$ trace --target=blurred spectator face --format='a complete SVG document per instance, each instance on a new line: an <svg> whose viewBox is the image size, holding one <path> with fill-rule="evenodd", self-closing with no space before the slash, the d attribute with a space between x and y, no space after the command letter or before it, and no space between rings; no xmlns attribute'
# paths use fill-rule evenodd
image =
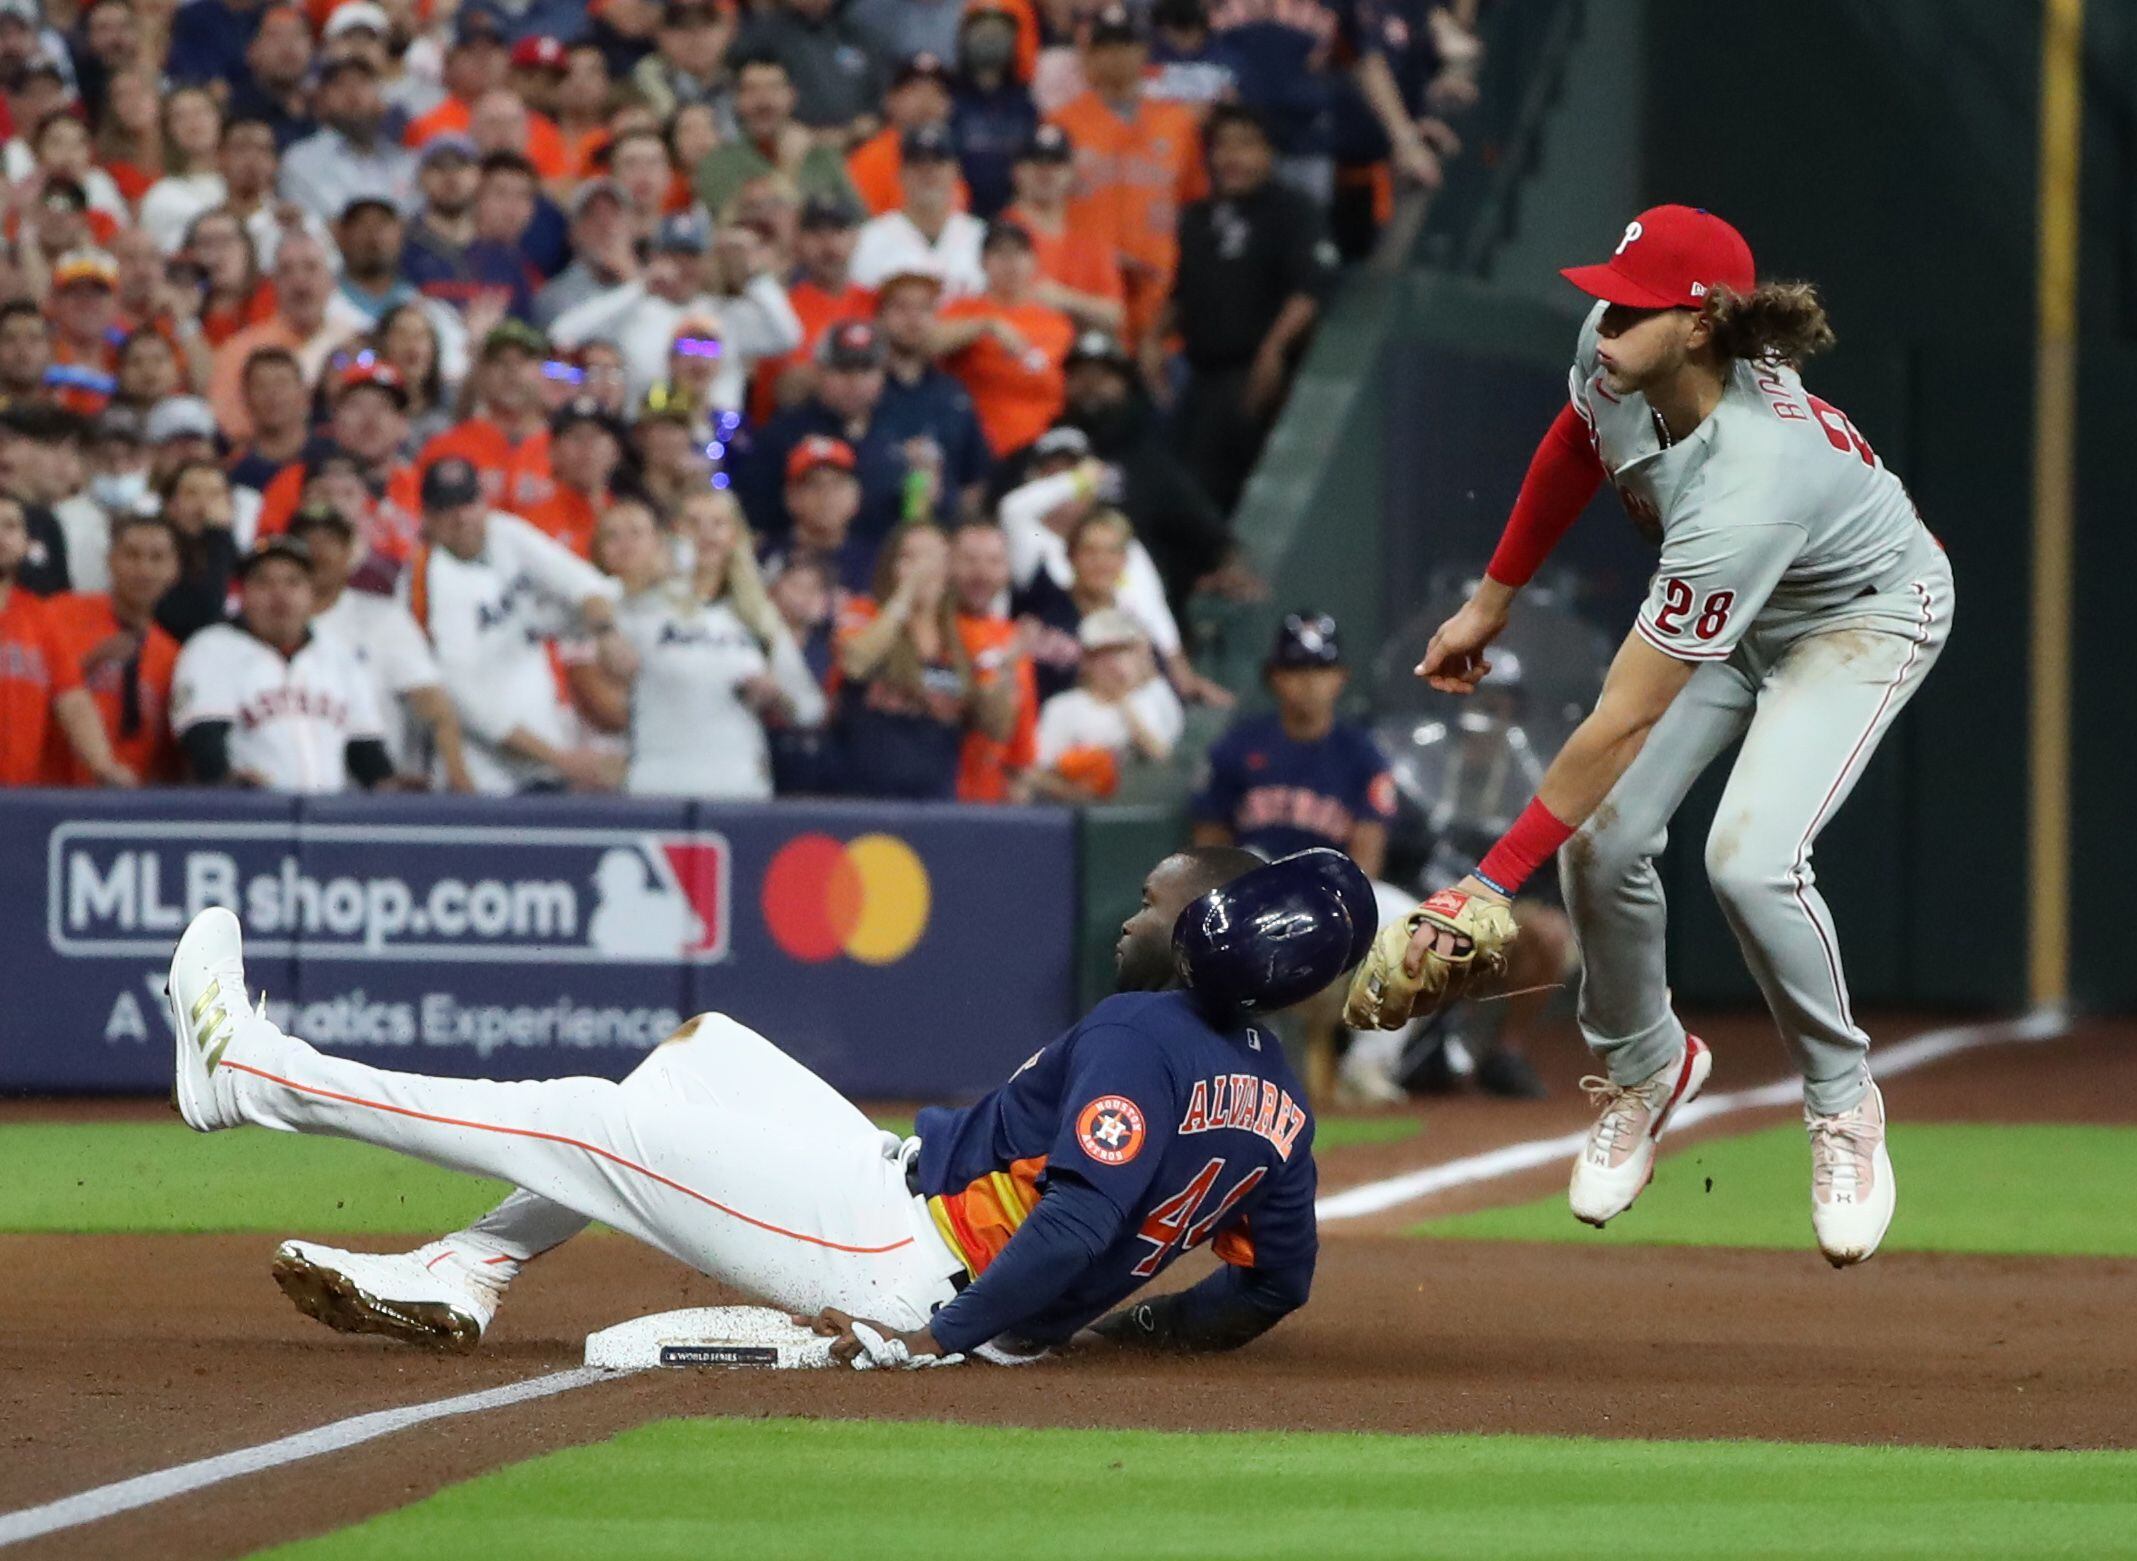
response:
<svg viewBox="0 0 2137 1561"><path fill-rule="evenodd" d="M1108 517L1089 521L1080 526L1069 545L1069 560L1075 589L1079 593L1110 599L1117 589L1127 563L1127 538L1120 523Z"/></svg>
<svg viewBox="0 0 2137 1561"><path fill-rule="evenodd" d="M520 345L502 346L487 356L481 370L484 399L499 410L516 414L531 410L543 404L545 383L542 372L542 360Z"/></svg>
<svg viewBox="0 0 2137 1561"><path fill-rule="evenodd" d="M312 42L309 29L300 11L279 5L265 14L245 55L247 66L257 85L273 94L286 94L301 84L311 62Z"/></svg>
<svg viewBox="0 0 2137 1561"><path fill-rule="evenodd" d="M149 453L149 472L152 483L160 484L183 466L198 463L213 463L216 459L215 443L210 439L187 435L167 439L152 447Z"/></svg>
<svg viewBox="0 0 2137 1561"><path fill-rule="evenodd" d="M79 179L91 164L91 141L88 129L78 120L66 116L45 120L36 133L34 150L38 166L45 174Z"/></svg>
<svg viewBox="0 0 2137 1561"><path fill-rule="evenodd" d="M260 198L273 188L278 168L279 154L272 130L263 123L250 122L233 128L224 136L218 158L218 168L232 197L250 202Z"/></svg>
<svg viewBox="0 0 2137 1561"><path fill-rule="evenodd" d="M0 322L0 387L15 395L32 393L41 387L44 373L50 361L49 335L42 320L33 313L12 314Z"/></svg>
<svg viewBox="0 0 2137 1561"><path fill-rule="evenodd" d="M114 603L130 617L145 615L177 581L181 570L175 539L167 528L157 525L131 525L116 532L106 558Z"/></svg>
<svg viewBox="0 0 2137 1561"><path fill-rule="evenodd" d="M678 510L676 525L678 534L689 538L694 546L696 571L702 578L723 572L743 533L737 505L731 494L717 490L693 494Z"/></svg>
<svg viewBox="0 0 2137 1561"><path fill-rule="evenodd" d="M477 237L509 246L516 246L533 220L537 198L536 181L523 170L497 168L482 175L475 211Z"/></svg>
<svg viewBox="0 0 2137 1561"><path fill-rule="evenodd" d="M124 0L105 0L88 13L84 30L88 52L108 70L116 72L137 63L140 53L140 32L138 20Z"/></svg>
<svg viewBox="0 0 2137 1561"><path fill-rule="evenodd" d="M438 345L435 330L419 308L405 306L395 310L389 318L380 339L382 355L400 374L404 383L411 388L425 386L437 363Z"/></svg>
<svg viewBox="0 0 2137 1561"><path fill-rule="evenodd" d="M302 231L285 234L277 249L274 277L281 312L292 320L312 320L322 313L334 287L334 279L323 245Z"/></svg>
<svg viewBox="0 0 2137 1561"><path fill-rule="evenodd" d="M180 475L164 507L163 516L183 535L196 536L209 525L229 525L232 509L230 487L222 471L212 465L196 465Z"/></svg>
<svg viewBox="0 0 2137 1561"><path fill-rule="evenodd" d="M1228 197L1244 196L1258 190L1270 177L1273 155L1268 140L1253 126L1235 120L1220 126L1211 140L1208 156L1211 184L1218 195Z"/></svg>
<svg viewBox="0 0 2137 1561"><path fill-rule="evenodd" d="M376 467L393 459L407 435L407 420L397 397L383 388L355 385L343 390L335 402L330 422L333 441L368 465Z"/></svg>
<svg viewBox="0 0 2137 1561"><path fill-rule="evenodd" d="M556 112L557 90L562 77L562 70L545 67L512 69L508 87L530 111L554 117Z"/></svg>
<svg viewBox="0 0 2137 1561"><path fill-rule="evenodd" d="M158 292L164 273L164 260L153 238L142 228L125 228L113 235L107 250L118 263L118 297L122 310L138 318L158 313Z"/></svg>
<svg viewBox="0 0 2137 1561"><path fill-rule="evenodd" d="M290 558L270 558L255 565L247 574L240 589L240 615L247 629L260 639L276 646L290 646L300 641L313 612L315 599L310 569Z"/></svg>
<svg viewBox="0 0 2137 1561"><path fill-rule="evenodd" d="M67 88L61 80L48 72L41 71L18 79L11 77L7 92L10 109L14 122L19 129L36 125L52 112L64 106L67 100Z"/></svg>
<svg viewBox="0 0 2137 1561"><path fill-rule="evenodd" d="M1086 81L1100 96L1113 99L1125 99L1137 93L1147 64L1147 49L1138 42L1110 42L1087 48L1084 53L1083 67Z"/></svg>
<svg viewBox="0 0 2137 1561"><path fill-rule="evenodd" d="M369 69L341 69L322 84L317 97L317 112L322 121L353 140L367 141L377 133L383 118L384 104L379 82Z"/></svg>
<svg viewBox="0 0 2137 1561"><path fill-rule="evenodd" d="M607 193L599 193L587 200L572 219L571 234L575 252L581 256L599 256L628 235L629 223L622 201Z"/></svg>
<svg viewBox="0 0 2137 1561"><path fill-rule="evenodd" d="M304 484L301 496L303 507L325 507L345 516L361 516L370 506L370 493L354 461L345 457L337 457L318 473L308 478Z"/></svg>
<svg viewBox="0 0 2137 1561"><path fill-rule="evenodd" d="M355 547L352 533L342 527L329 524L310 524L302 527L301 535L311 555L311 572L315 602L337 597L352 574L355 561Z"/></svg>
<svg viewBox="0 0 2137 1561"><path fill-rule="evenodd" d="M1005 239L988 245L981 258L989 293L1005 298L1020 299L1029 292L1037 277L1037 264L1032 249L1023 243Z"/></svg>
<svg viewBox="0 0 2137 1561"><path fill-rule="evenodd" d="M926 609L941 601L948 585L949 544L939 529L929 524L907 528L899 542L894 578L899 585L914 583L917 607Z"/></svg>
<svg viewBox="0 0 2137 1561"><path fill-rule="evenodd" d="M560 115L578 121L598 119L606 108L613 87L604 52L597 45L577 44L570 47L565 72L556 91L556 105Z"/></svg>
<svg viewBox="0 0 2137 1561"><path fill-rule="evenodd" d="M236 294L250 287L254 265L253 250L238 219L228 212L212 211L195 219L184 254L201 268L211 289L219 293Z"/></svg>
<svg viewBox="0 0 2137 1561"><path fill-rule="evenodd" d="M1005 533L992 525L969 525L960 529L952 540L949 569L952 590L959 610L972 616L992 616L998 597L1010 588L1011 569Z"/></svg>
<svg viewBox="0 0 2137 1561"><path fill-rule="evenodd" d="M969 13L959 39L960 60L967 74L986 76L1006 74L1014 61L1017 37L1017 23L1002 12Z"/></svg>
<svg viewBox="0 0 2137 1561"><path fill-rule="evenodd" d="M164 108L165 124L170 139L195 169L206 167L215 154L221 138L222 116L214 98L204 90L182 88L172 94Z"/></svg>
<svg viewBox="0 0 2137 1561"><path fill-rule="evenodd" d="M174 350L162 335L144 329L130 336L122 349L116 368L117 394L120 399L141 407L147 407L177 391L179 384L179 368Z"/></svg>
<svg viewBox="0 0 2137 1561"><path fill-rule="evenodd" d="M28 538L26 520L21 506L11 499L0 499L0 581L12 581L27 554Z"/></svg>
<svg viewBox="0 0 2137 1561"><path fill-rule="evenodd" d="M448 52L444 68L444 83L452 96L464 102L472 103L483 94L504 85L508 74L509 54L503 44L485 35L479 34L472 39L456 42Z"/></svg>
<svg viewBox="0 0 2137 1561"><path fill-rule="evenodd" d="M877 317L878 329L889 351L905 356L927 356L940 290L922 279L897 280L879 293Z"/></svg>
<svg viewBox="0 0 2137 1561"><path fill-rule="evenodd" d="M29 19L15 12L0 14L0 80L12 81L18 68L26 62L36 50L37 44L36 32Z"/></svg>
<svg viewBox="0 0 2137 1561"><path fill-rule="evenodd" d="M881 367L863 368L840 368L827 365L819 369L817 397L826 408L843 420L861 420L872 414L879 402L885 383L885 372Z"/></svg>
<svg viewBox="0 0 2137 1561"><path fill-rule="evenodd" d="M481 500L439 509L427 509L424 517L426 533L430 540L459 558L471 560L480 554L484 546L486 527L486 512Z"/></svg>
<svg viewBox="0 0 2137 1561"><path fill-rule="evenodd" d="M347 216L337 225L336 235L346 270L359 278L390 276L397 271L403 247L403 225L397 213L383 206L366 205Z"/></svg>
<svg viewBox="0 0 2137 1561"><path fill-rule="evenodd" d="M648 473L657 473L667 480L680 482L691 480L704 470L704 457L687 427L667 417L644 418L634 425L634 433L642 462Z"/></svg>
<svg viewBox="0 0 2137 1561"><path fill-rule="evenodd" d="M48 258L89 245L91 240L85 204L77 190L54 187L45 191L34 208L37 243Z"/></svg>
<svg viewBox="0 0 2137 1561"><path fill-rule="evenodd" d="M692 405L706 405L712 383L720 371L724 345L716 322L709 320L686 321L680 328L669 358L669 375L671 383L684 390Z"/></svg>
<svg viewBox="0 0 2137 1561"><path fill-rule="evenodd" d="M53 322L60 336L73 344L101 343L114 324L116 317L116 296L111 288L94 281L78 281L54 290L52 304Z"/></svg>
<svg viewBox="0 0 2137 1561"><path fill-rule="evenodd" d="M666 570L665 548L652 512L642 504L629 502L613 505L602 515L596 529L592 551L595 564L610 576L634 585L658 578Z"/></svg>
<svg viewBox="0 0 2137 1561"><path fill-rule="evenodd" d="M733 29L712 5L692 5L673 7L665 16L657 34L657 44L660 54L676 70L701 80L708 80L716 74Z"/></svg>
<svg viewBox="0 0 2137 1561"><path fill-rule="evenodd" d="M111 77L107 89L105 123L128 135L145 138L157 132L162 108L159 77L152 71L130 68Z"/></svg>
<svg viewBox="0 0 2137 1561"><path fill-rule="evenodd" d="M958 176L958 166L952 159L926 157L905 159L901 174L905 207L912 211L937 212L947 210L955 199Z"/></svg>
<svg viewBox="0 0 2137 1561"><path fill-rule="evenodd" d="M105 436L92 439L88 451L88 465L95 478L123 478L137 474L145 481L149 458L148 452L139 441L129 436L114 437Z"/></svg>
<svg viewBox="0 0 2137 1561"><path fill-rule="evenodd" d="M1271 669L1266 675L1266 681L1275 702L1288 724L1315 726L1331 720L1347 681L1347 670L1341 667L1295 667Z"/></svg>
<svg viewBox="0 0 2137 1561"><path fill-rule="evenodd" d="M829 290L836 291L845 285L857 237L857 229L846 226L817 225L799 228L794 241L795 256L798 264L808 276Z"/></svg>
<svg viewBox="0 0 2137 1561"><path fill-rule="evenodd" d="M644 222L657 220L670 188L672 171L667 147L658 135L635 134L614 142L609 171L611 178L626 192L637 216Z"/></svg>
<svg viewBox="0 0 2137 1561"><path fill-rule="evenodd" d="M717 116L709 103L693 103L680 106L673 115L668 134L675 163L685 169L693 169L719 144L720 134Z"/></svg>
<svg viewBox="0 0 2137 1561"><path fill-rule="evenodd" d="M501 88L484 93L474 104L471 113L469 134L480 153L487 154L501 151L522 152L526 145L528 129L528 110L522 99L510 89Z"/></svg>
<svg viewBox="0 0 2137 1561"><path fill-rule="evenodd" d="M475 204L482 179L477 164L457 151L447 151L436 155L422 165L419 182L427 208L448 220L456 220L466 215Z"/></svg>
<svg viewBox="0 0 2137 1561"><path fill-rule="evenodd" d="M627 372L621 349L610 343L598 341L582 345L577 354L577 365L581 373L579 392L596 400L606 412L619 417L623 414L627 389Z"/></svg>
<svg viewBox="0 0 2137 1561"><path fill-rule="evenodd" d="M722 258L728 269L727 282L730 289L737 291L747 278L747 262L750 252L769 249L771 262L783 270L792 257L799 220L799 207L792 183L782 175L773 174L747 181L738 191L732 206L734 220L721 230Z"/></svg>
<svg viewBox="0 0 2137 1561"><path fill-rule="evenodd" d="M294 363L269 359L247 365L242 382L242 390L245 407L255 429L281 432L302 422L306 400L305 387L301 372Z"/></svg>
<svg viewBox="0 0 2137 1561"><path fill-rule="evenodd" d="M856 476L835 466L819 465L786 484L785 497L796 537L810 547L828 550L843 545L851 523L860 506L861 488Z"/></svg>
<svg viewBox="0 0 2137 1561"><path fill-rule="evenodd" d="M909 80L886 95L884 103L886 116L891 126L901 132L923 126L942 125L948 122L952 105L950 95L939 81L929 76L920 76Z"/></svg>
<svg viewBox="0 0 2137 1561"><path fill-rule="evenodd" d="M583 493L596 494L606 492L620 461L621 452L613 435L596 424L580 421L553 438L550 447L550 458L553 475L562 484Z"/></svg>
<svg viewBox="0 0 2137 1561"><path fill-rule="evenodd" d="M768 587L770 597L783 622L799 638L804 638L826 622L830 613L831 596L829 579L821 567L805 561L797 561L790 564Z"/></svg>
<svg viewBox="0 0 2137 1561"><path fill-rule="evenodd" d="M1118 367L1098 361L1080 361L1069 368L1066 383L1066 400L1068 408L1079 415L1095 415L1110 411L1129 400L1130 387L1127 375Z"/></svg>
<svg viewBox="0 0 2137 1561"><path fill-rule="evenodd" d="M1021 159L1013 167L1013 181L1017 203L1042 211L1052 211L1065 204L1072 190L1075 176L1073 164L1043 159Z"/></svg>
<svg viewBox="0 0 2137 1561"><path fill-rule="evenodd" d="M1139 682L1140 642L1084 651L1079 664L1079 680L1093 694L1103 701L1115 701L1132 692Z"/></svg>
<svg viewBox="0 0 2137 1561"><path fill-rule="evenodd" d="M745 135L762 144L769 144L791 120L795 104L795 94L784 67L766 62L757 62L744 66L736 86L733 107L737 122Z"/></svg>

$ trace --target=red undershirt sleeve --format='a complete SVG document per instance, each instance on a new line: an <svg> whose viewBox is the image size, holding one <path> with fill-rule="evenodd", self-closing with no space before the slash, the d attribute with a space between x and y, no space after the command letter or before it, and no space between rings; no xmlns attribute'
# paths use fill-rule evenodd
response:
<svg viewBox="0 0 2137 1561"><path fill-rule="evenodd" d="M1580 413L1569 403L1559 412L1532 459L1504 531L1486 572L1492 579L1510 587L1524 586L1601 486L1605 472Z"/></svg>

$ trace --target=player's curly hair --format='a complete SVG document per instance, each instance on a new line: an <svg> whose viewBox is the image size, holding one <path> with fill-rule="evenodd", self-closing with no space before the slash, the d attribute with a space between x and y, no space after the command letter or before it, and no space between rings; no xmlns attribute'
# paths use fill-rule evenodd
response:
<svg viewBox="0 0 2137 1561"><path fill-rule="evenodd" d="M1726 358L1781 363L1798 368L1809 358L1831 347L1836 339L1814 284L1800 281L1768 281L1743 294L1719 286L1708 296L1704 308L1717 352Z"/></svg>

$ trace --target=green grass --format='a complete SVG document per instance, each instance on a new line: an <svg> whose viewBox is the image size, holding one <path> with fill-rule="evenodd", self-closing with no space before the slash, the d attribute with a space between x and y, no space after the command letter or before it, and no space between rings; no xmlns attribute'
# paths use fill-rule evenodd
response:
<svg viewBox="0 0 2137 1561"><path fill-rule="evenodd" d="M1887 1250L2110 1256L2137 1256L2137 1127L1900 1123L1890 1131L1899 1207L1885 1246ZM1417 1235L1479 1239L1796 1248L1809 1245L1809 1150L1801 1128L1784 1126L1664 1152L1653 1183L1633 1209L1599 1232L1572 1220L1561 1191L1529 1203L1436 1219L1416 1228Z"/></svg>
<svg viewBox="0 0 2137 1561"><path fill-rule="evenodd" d="M199 1135L174 1122L31 1123L0 1126L0 1232L108 1233L125 1232L409 1233L452 1230L466 1224L503 1196L504 1184L442 1171L369 1145L256 1130ZM1332 1118L1320 1124L1321 1146L1399 1141L1421 1131L1415 1117ZM907 1132L911 1121L885 1123Z"/></svg>
<svg viewBox="0 0 2137 1561"><path fill-rule="evenodd" d="M1989 1557L2137 1555L2137 1455L1784 1445L1281 1433L1238 1434L1031 1430L872 1422L700 1420L656 1422L597 1445L560 1451L442 1491L406 1509L273 1554L313 1561L498 1554L519 1561L586 1558L987 1557L1089 1561L1091 1557L1492 1557L1623 1554L1645 1557Z"/></svg>

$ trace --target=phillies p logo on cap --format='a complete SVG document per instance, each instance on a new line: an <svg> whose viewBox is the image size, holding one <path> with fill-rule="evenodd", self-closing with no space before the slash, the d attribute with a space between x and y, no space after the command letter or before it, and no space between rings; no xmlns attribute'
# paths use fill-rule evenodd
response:
<svg viewBox="0 0 2137 1561"><path fill-rule="evenodd" d="M1607 263L1567 268L1560 273L1581 290L1610 303L1641 309L1698 308L1716 285L1742 295L1756 286L1756 269L1750 247L1733 226L1707 210L1678 205L1662 205L1645 210L1628 223Z"/></svg>

